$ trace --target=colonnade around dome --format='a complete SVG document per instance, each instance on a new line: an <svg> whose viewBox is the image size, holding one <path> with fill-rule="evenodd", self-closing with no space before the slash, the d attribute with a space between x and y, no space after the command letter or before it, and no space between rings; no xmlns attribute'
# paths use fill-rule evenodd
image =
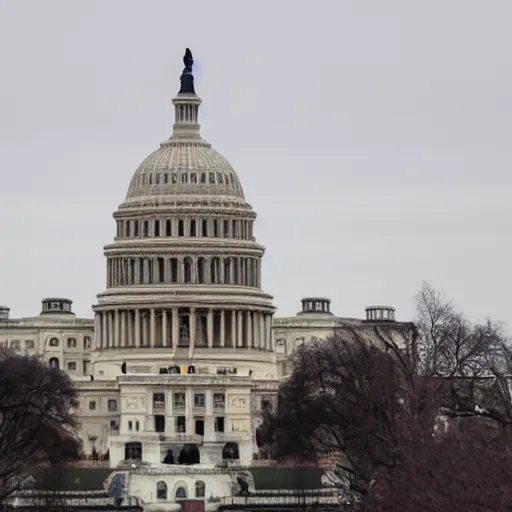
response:
<svg viewBox="0 0 512 512"><path fill-rule="evenodd" d="M273 351L271 327L272 314L242 307L177 307L139 307L132 309L119 309L97 312L95 316L95 348L99 350L126 348L145 348L168 347L175 350L181 347L193 351L195 347L240 349L247 348L262 351Z"/></svg>

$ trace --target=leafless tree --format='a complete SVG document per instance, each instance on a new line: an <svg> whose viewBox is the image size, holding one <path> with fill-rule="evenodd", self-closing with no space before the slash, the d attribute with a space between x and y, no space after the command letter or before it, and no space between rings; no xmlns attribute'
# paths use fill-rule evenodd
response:
<svg viewBox="0 0 512 512"><path fill-rule="evenodd" d="M68 376L58 370L42 364L37 358L18 355L7 349L1 349L0 354L0 503L17 491L29 487L37 468L51 466L79 457L81 450L81 444L76 434L77 423L74 412L78 406L77 393Z"/></svg>
<svg viewBox="0 0 512 512"><path fill-rule="evenodd" d="M508 341L500 325L487 320L484 324L473 325L436 291L425 285L420 293L418 324L395 324L392 328L377 324L336 330L332 338L300 347L294 356L292 376L281 386L279 407L276 415L267 414L259 433L261 444L273 457L280 458L293 456L313 458L325 454L335 454L352 490L358 493L366 507L373 512L421 510L436 512L461 511L500 511L512 506L512 495L509 484L512 474L512 454L507 433L510 422L510 396L508 384L510 354Z"/></svg>

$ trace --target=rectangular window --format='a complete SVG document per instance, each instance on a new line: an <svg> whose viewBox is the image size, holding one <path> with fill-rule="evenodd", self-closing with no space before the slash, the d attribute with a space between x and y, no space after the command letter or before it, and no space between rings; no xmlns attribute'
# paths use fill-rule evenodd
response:
<svg viewBox="0 0 512 512"><path fill-rule="evenodd" d="M205 408L205 402L206 402L204 393L198 393L194 394L194 407L197 408Z"/></svg>
<svg viewBox="0 0 512 512"><path fill-rule="evenodd" d="M128 430L131 431L133 430L133 425L132 421L128 421Z"/></svg>
<svg viewBox="0 0 512 512"><path fill-rule="evenodd" d="M68 362L67 367L68 370L71 371L75 371L77 368L76 362Z"/></svg>
<svg viewBox="0 0 512 512"><path fill-rule="evenodd" d="M223 417L215 417L214 420L214 428L215 432L225 432L225 418Z"/></svg>
<svg viewBox="0 0 512 512"><path fill-rule="evenodd" d="M156 409L165 409L165 395L162 393L153 393L153 408Z"/></svg>
<svg viewBox="0 0 512 512"><path fill-rule="evenodd" d="M90 375L90 361L83 361L83 374L86 375Z"/></svg>
<svg viewBox="0 0 512 512"><path fill-rule="evenodd" d="M176 419L176 426L175 424L176 429L176 433L177 433L181 434L186 433L186 420L185 416L177 416Z"/></svg>
<svg viewBox="0 0 512 512"><path fill-rule="evenodd" d="M181 392L175 392L174 395L173 405L174 409L178 410L181 409L185 409L186 402L185 399L185 393Z"/></svg>
<svg viewBox="0 0 512 512"><path fill-rule="evenodd" d="M111 411L117 411L117 401L114 399L109 399L108 402L108 410Z"/></svg>
<svg viewBox="0 0 512 512"><path fill-rule="evenodd" d="M26 349L32 350L35 347L34 340L27 340L26 339L25 344Z"/></svg>
<svg viewBox="0 0 512 512"><path fill-rule="evenodd" d="M67 347L70 348L75 348L77 347L77 343L75 338L68 338L67 341Z"/></svg>
<svg viewBox="0 0 512 512"><path fill-rule="evenodd" d="M89 402L89 410L96 410L96 401L93 400Z"/></svg>
<svg viewBox="0 0 512 512"><path fill-rule="evenodd" d="M165 416L163 415L155 415L154 418L154 422L155 432L157 432L161 433L165 432Z"/></svg>
<svg viewBox="0 0 512 512"><path fill-rule="evenodd" d="M225 394L223 393L214 393L213 396L213 406L214 410L224 410L225 406Z"/></svg>

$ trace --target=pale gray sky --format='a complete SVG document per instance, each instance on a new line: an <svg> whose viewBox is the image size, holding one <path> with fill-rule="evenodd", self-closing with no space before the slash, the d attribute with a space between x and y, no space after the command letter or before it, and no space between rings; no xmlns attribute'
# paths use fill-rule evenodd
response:
<svg viewBox="0 0 512 512"><path fill-rule="evenodd" d="M196 89L204 102L201 111L202 135L235 166L249 201L258 213L256 239L267 247L263 276L264 290L274 294L279 316L295 314L304 295L330 296L333 311L340 316L363 316L365 306L375 302L395 305L398 318L408 320L414 312L412 297L424 279L445 291L473 320L489 315L512 324L509 294L512 283L512 205L509 198L512 181L512 70L511 0L318 0L198 1L145 0L0 0L0 211L2 218L0 302L10 306L12 316L38 314L42 296L71 297L78 315L91 316L91 305L106 283L102 246L112 240L115 230L112 213L123 200L132 175L141 161L170 134L173 118L171 99L178 90L184 49L191 47L196 63Z"/></svg>

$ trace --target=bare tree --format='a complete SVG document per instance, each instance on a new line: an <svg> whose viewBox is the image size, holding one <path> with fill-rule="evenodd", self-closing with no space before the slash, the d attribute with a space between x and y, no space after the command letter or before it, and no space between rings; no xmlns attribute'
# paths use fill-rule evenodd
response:
<svg viewBox="0 0 512 512"><path fill-rule="evenodd" d="M36 470L42 466L52 466L78 457L81 452L81 443L76 435L77 424L74 412L78 406L77 393L69 377L60 371L43 364L36 358L17 355L3 348L0 352L0 502L3 502L15 492L28 487Z"/></svg>
<svg viewBox="0 0 512 512"><path fill-rule="evenodd" d="M421 292L423 303L418 305L420 320L417 327L411 324L395 324L393 328L376 325L338 329L332 338L303 346L295 353L292 376L281 386L279 408L275 415L267 414L258 436L264 449L277 458L295 456L312 458L327 454L336 455L351 489L358 493L368 510L386 512L391 510L460 511L500 511L512 506L512 493L509 485L512 475L512 456L507 432L510 424L510 395L508 384L510 354L508 341L500 325L489 321L473 325L436 291L425 285Z"/></svg>

